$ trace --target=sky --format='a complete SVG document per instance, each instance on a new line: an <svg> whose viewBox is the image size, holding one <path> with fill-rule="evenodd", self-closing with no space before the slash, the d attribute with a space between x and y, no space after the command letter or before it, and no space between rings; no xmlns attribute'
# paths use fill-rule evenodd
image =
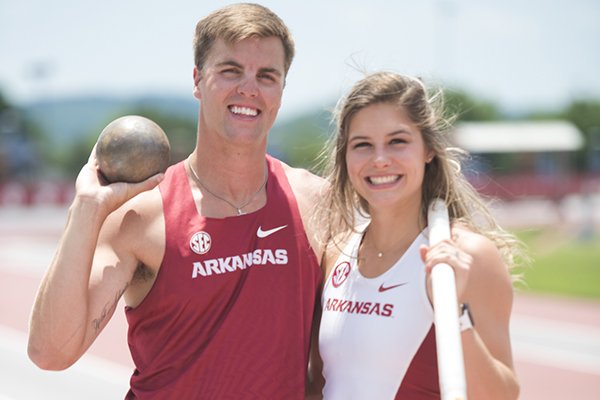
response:
<svg viewBox="0 0 600 400"><path fill-rule="evenodd" d="M383 69L419 76L429 85L459 88L512 112L559 108L578 98L600 98L600 0L286 0L260 2L279 15L289 27L296 43L296 55L288 76L281 114L290 115L318 108L329 108L364 73ZM48 98L97 95L126 97L148 94L192 96L192 37L196 21L213 10L233 1L137 0L70 1L66 0L0 0L0 92L11 102L20 104Z"/></svg>

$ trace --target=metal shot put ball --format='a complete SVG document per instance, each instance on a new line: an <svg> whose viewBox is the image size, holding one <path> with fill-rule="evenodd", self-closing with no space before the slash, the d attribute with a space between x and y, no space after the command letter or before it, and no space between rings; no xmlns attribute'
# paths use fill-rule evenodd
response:
<svg viewBox="0 0 600 400"><path fill-rule="evenodd" d="M119 118L109 123L103 130L98 139L96 147L96 157L101 174L109 183L118 182L138 183L157 173L165 171L169 165L170 153L170 145L167 137L163 130L155 123L149 119L139 116L132 115Z"/></svg>

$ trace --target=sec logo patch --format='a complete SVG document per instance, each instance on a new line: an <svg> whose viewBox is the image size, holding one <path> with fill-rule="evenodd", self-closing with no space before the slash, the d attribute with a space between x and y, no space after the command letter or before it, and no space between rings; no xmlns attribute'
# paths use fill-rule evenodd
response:
<svg viewBox="0 0 600 400"><path fill-rule="evenodd" d="M207 253L210 250L212 242L211 236L207 232L201 231L196 233L191 237L190 242L190 247L192 251L200 255Z"/></svg>
<svg viewBox="0 0 600 400"><path fill-rule="evenodd" d="M345 282L350 272L351 268L349 262L342 262L336 266L332 274L332 282L333 286L337 288Z"/></svg>

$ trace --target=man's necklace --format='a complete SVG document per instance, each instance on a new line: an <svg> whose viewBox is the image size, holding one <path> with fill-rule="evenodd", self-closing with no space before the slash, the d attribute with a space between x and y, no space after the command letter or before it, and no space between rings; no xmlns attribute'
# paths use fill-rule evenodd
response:
<svg viewBox="0 0 600 400"><path fill-rule="evenodd" d="M228 200L216 194L207 188L202 182L193 168L191 163L188 158L187 163L190 169L194 178L200 187L216 198L223 201L235 209L237 213L237 215L241 215L245 214L243 208L250 204L262 190L265 186L267 182L268 174L265 170L265 178L263 182L256 192L250 196L248 200L242 204L238 206L234 204Z"/></svg>

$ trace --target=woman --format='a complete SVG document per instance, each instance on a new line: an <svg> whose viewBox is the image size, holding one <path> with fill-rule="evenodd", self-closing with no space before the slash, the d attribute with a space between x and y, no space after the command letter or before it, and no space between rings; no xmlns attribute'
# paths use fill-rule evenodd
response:
<svg viewBox="0 0 600 400"><path fill-rule="evenodd" d="M509 332L509 321L513 297L510 269L519 249L517 241L497 225L479 196L460 172L460 150L450 147L446 137L449 125L433 105L441 96L429 97L426 89L418 79L382 71L368 76L356 84L338 106L336 115L337 131L328 173L331 186L322 209L327 215L329 244L324 266L325 272L319 340L325 383L323 390L324 399L438 399L439 395L430 276L432 266L444 261L455 270L458 300L463 305L468 304L467 312L461 310L461 334L469 399L517 399L519 388L513 365ZM429 248L426 210L431 200L438 197L446 200L452 225L452 239Z"/></svg>

